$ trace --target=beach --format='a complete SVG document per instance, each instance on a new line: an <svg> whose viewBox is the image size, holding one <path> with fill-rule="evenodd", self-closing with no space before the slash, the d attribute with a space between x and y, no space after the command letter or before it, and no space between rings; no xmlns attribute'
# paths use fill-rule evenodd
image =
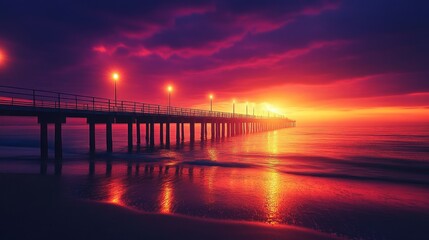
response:
<svg viewBox="0 0 429 240"><path fill-rule="evenodd" d="M81 201L68 199L61 194L61 179L56 176L26 175L20 174L0 174L1 204L0 221L2 225L0 235L0 239L283 239L287 240L292 239L312 240L321 239L341 239L334 236L320 233L309 229L289 226L277 226L239 221L220 221L174 215L146 213L106 203L91 201Z"/></svg>

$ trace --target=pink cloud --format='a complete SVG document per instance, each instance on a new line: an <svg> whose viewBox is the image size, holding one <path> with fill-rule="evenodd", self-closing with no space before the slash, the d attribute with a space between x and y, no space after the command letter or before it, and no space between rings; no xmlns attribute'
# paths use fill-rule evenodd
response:
<svg viewBox="0 0 429 240"><path fill-rule="evenodd" d="M95 46L91 49L96 52L103 53L107 52L107 48L106 50L105 46L101 45L97 45L99 46Z"/></svg>

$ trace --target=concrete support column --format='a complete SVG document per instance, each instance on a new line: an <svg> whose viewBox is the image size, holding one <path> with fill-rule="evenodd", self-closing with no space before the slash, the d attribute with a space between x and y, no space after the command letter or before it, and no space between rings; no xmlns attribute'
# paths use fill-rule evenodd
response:
<svg viewBox="0 0 429 240"><path fill-rule="evenodd" d="M218 121L216 124L216 139L220 139L220 124Z"/></svg>
<svg viewBox="0 0 429 240"><path fill-rule="evenodd" d="M207 126L207 122L205 122L204 125L204 140L207 140L208 136L207 137L208 133Z"/></svg>
<svg viewBox="0 0 429 240"><path fill-rule="evenodd" d="M196 123L192 122L190 124L190 142L193 143L194 143L195 139L195 124Z"/></svg>
<svg viewBox="0 0 429 240"><path fill-rule="evenodd" d="M107 152L112 152L113 148L113 144L111 143L113 143L112 134L112 122L107 122L106 125L106 142Z"/></svg>
<svg viewBox="0 0 429 240"><path fill-rule="evenodd" d="M170 146L170 122L166 122L166 147L169 148Z"/></svg>
<svg viewBox="0 0 429 240"><path fill-rule="evenodd" d="M145 127L145 133L146 131L145 138L146 144L148 147L149 143L149 124L150 123L146 122Z"/></svg>
<svg viewBox="0 0 429 240"><path fill-rule="evenodd" d="M160 145L163 146L164 144L164 130L163 132L164 123L162 122L160 122Z"/></svg>
<svg viewBox="0 0 429 240"><path fill-rule="evenodd" d="M136 144L139 145L141 144L141 135L140 126L140 122L138 119L136 122L136 137L137 139Z"/></svg>
<svg viewBox="0 0 429 240"><path fill-rule="evenodd" d="M222 122L222 126L221 137L224 138L225 138L225 122Z"/></svg>
<svg viewBox="0 0 429 240"><path fill-rule="evenodd" d="M41 123L40 124L40 141L41 159L48 159L48 124L45 122Z"/></svg>
<svg viewBox="0 0 429 240"><path fill-rule="evenodd" d="M184 121L183 123L182 121L181 126L181 139L183 143L185 139Z"/></svg>
<svg viewBox="0 0 429 240"><path fill-rule="evenodd" d="M204 141L204 136L205 128L204 130L205 124L204 122L201 122L200 133L200 140L203 141Z"/></svg>
<svg viewBox="0 0 429 240"><path fill-rule="evenodd" d="M90 153L94 153L95 151L95 124L94 122L90 122L89 125L89 141L90 149Z"/></svg>
<svg viewBox="0 0 429 240"><path fill-rule="evenodd" d="M61 174L62 170L62 156L63 158L62 149L62 124L60 121L56 121L58 122L55 122L55 173L57 174Z"/></svg>
<svg viewBox="0 0 429 240"><path fill-rule="evenodd" d="M40 146L41 160L40 171L42 174L46 174L47 170L48 150L48 125L46 122L42 122L41 124L40 122Z"/></svg>
<svg viewBox="0 0 429 240"><path fill-rule="evenodd" d="M215 123L213 122L211 122L211 139L214 140L215 138Z"/></svg>
<svg viewBox="0 0 429 240"><path fill-rule="evenodd" d="M129 123L128 121L128 151L132 151L133 145L133 124L131 120L130 121Z"/></svg>
<svg viewBox="0 0 429 240"><path fill-rule="evenodd" d="M150 122L150 147L153 148L154 148L155 144L154 139L154 130L155 132L154 122L152 122L154 121Z"/></svg>
<svg viewBox="0 0 429 240"><path fill-rule="evenodd" d="M180 143L180 124L178 121L176 124L176 144L179 145Z"/></svg>

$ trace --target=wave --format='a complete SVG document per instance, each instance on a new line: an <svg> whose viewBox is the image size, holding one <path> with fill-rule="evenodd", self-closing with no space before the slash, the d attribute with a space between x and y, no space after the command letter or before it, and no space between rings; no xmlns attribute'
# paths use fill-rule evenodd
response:
<svg viewBox="0 0 429 240"><path fill-rule="evenodd" d="M255 159L261 158L265 159L269 158L279 160L275 163L257 160L261 166L274 168L283 173L298 175L320 177L352 179L367 180L375 180L399 183L429 184L429 161L407 159L403 158L373 157L375 156L352 156L339 158L320 156L298 155L282 155L278 156L274 155L252 154L239 155L244 158Z"/></svg>
<svg viewBox="0 0 429 240"><path fill-rule="evenodd" d="M333 178L347 179L354 180L377 181L405 184L411 184L428 185L429 187L429 180L421 179L411 179L399 178L380 176L362 176L349 174L318 172L308 172L288 171L281 171L282 173L295 175L306 176L314 177Z"/></svg>
<svg viewBox="0 0 429 240"><path fill-rule="evenodd" d="M255 167L255 165L247 163L233 162L224 162L208 160L195 160L191 161L185 161L180 163L183 164L193 165L202 166L216 166L220 167L237 168L248 168Z"/></svg>

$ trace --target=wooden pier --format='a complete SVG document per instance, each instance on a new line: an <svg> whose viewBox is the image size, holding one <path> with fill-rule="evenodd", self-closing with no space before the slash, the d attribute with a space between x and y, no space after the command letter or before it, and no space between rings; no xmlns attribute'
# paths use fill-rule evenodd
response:
<svg viewBox="0 0 429 240"><path fill-rule="evenodd" d="M208 141L208 130L212 140L221 139L234 136L291 127L295 127L296 122L285 117L281 116L266 117L250 115L194 109L126 101L113 101L109 99L89 96L4 86L0 86L0 116L30 116L37 117L40 128L40 142L41 172L46 171L45 167L48 159L48 124L54 125L55 133L55 173L61 173L62 159L62 125L66 123L68 118L85 118L89 127L89 151L93 154L96 150L95 124L101 124L106 126L106 152L113 152L113 143L112 124L127 124L128 144L128 150L132 151L134 146L142 145L141 128L145 128L145 145L149 148L155 148L155 125L159 125L160 145L169 149L171 144L170 128L171 124L176 124L175 138L176 144L184 143L186 134L192 145L196 140L195 132L196 124L200 125L200 141ZM189 126L189 133L185 134L185 124ZM134 141L134 125L136 137Z"/></svg>

